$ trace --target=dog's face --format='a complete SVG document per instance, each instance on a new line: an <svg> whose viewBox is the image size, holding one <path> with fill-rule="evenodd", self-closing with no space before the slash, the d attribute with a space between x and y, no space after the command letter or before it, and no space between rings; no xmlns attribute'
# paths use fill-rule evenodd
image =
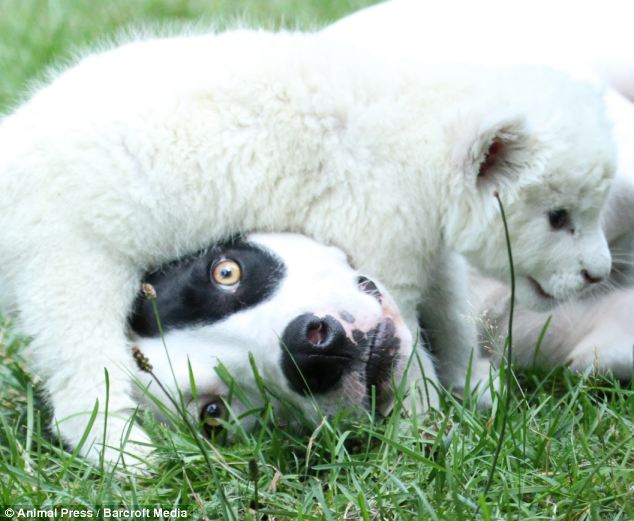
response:
<svg viewBox="0 0 634 521"><path fill-rule="evenodd" d="M391 406L394 382L398 383L412 347L412 339L392 299L381 286L352 269L341 250L321 245L303 236L289 234L261 234L214 246L198 255L168 265L146 276L145 281L153 286L157 295L155 301L176 380L191 413L203 417L223 414L224 402L229 401L232 412L237 416L262 405L263 399L250 359L270 394L271 402L281 408L291 404L310 420L316 420L323 414L330 414L342 407L369 408L374 401L379 412L386 412ZM130 319L133 341L153 367L153 374L173 392L175 386L151 301L141 295L136 302ZM160 398L160 392L149 374L139 373L155 395ZM219 375L225 368L239 389L230 389L232 383ZM247 429L256 420L252 414L240 420ZM193 399L189 366L195 380L197 400Z"/></svg>

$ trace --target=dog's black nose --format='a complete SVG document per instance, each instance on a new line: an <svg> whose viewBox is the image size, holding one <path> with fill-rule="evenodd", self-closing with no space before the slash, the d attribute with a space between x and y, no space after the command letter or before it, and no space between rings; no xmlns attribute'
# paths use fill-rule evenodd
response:
<svg viewBox="0 0 634 521"><path fill-rule="evenodd" d="M348 338L340 322L330 315L321 318L309 313L298 316L288 324L281 338L282 358L282 369L291 386L296 392L306 394L317 394L326 392L335 386L350 363L351 359L350 352L354 345Z"/></svg>

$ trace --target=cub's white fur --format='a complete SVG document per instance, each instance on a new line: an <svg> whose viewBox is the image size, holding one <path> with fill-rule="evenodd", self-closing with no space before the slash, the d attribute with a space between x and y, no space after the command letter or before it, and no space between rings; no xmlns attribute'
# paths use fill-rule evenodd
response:
<svg viewBox="0 0 634 521"><path fill-rule="evenodd" d="M510 5L503 0L449 0L442 2L427 0L392 0L361 11L341 20L325 30L329 37L354 44L386 59L414 59L421 63L460 63L496 65L524 63L548 64L572 75L607 84L603 90L618 149L617 175L602 217L603 228L614 256L615 266L609 281L594 290L592 294L547 312L538 312L521 305L516 309L514 338L516 361L522 365L568 363L576 370L595 369L612 372L622 378L631 378L633 366L634 324L630 318L634 304L634 279L632 265L634 258L634 105L628 100L634 100L634 35L629 27L631 6L627 1L617 0L576 2L565 0L555 3L542 0ZM484 313L482 335L484 342L499 354L506 334L509 298L508 286L473 272L473 304L477 315ZM543 326L552 314L552 319L536 357L535 348Z"/></svg>
<svg viewBox="0 0 634 521"><path fill-rule="evenodd" d="M32 367L44 378L63 438L73 446L78 443L96 399L105 405L105 367L110 380L108 445L118 447L133 402L127 370L131 363L124 326L142 271L240 231L296 230L347 250L357 267L383 281L393 293L410 328L415 329L417 305L434 343L443 383L462 387L469 353L477 345L475 327L466 321L466 275L454 251L461 252L494 276L508 277L503 231L493 191L499 191L510 220L520 281L532 277L560 300L584 290L583 269L598 277L607 275L611 261L598 218L613 171L613 149L600 100L592 90L549 70L516 68L499 70L434 70L405 63L391 66L315 35L239 31L220 35L141 41L89 57L67 71L2 122L0 132L0 266L2 282L18 311L23 329L34 338L29 351ZM546 212L562 207L570 210L577 233L553 232ZM532 285L521 281L519 295L530 304L543 305ZM487 365L476 360L472 382L488 378ZM421 352L425 376L437 380L429 356ZM130 439L148 441L141 429L133 425ZM502 150L486 158L495 142ZM102 439L96 428L91 447Z"/></svg>
<svg viewBox="0 0 634 521"><path fill-rule="evenodd" d="M514 362L520 366L550 368L556 365L569 365L571 369L578 372L595 371L601 373L609 373L624 380L632 379L634 366L634 323L631 318L634 307L634 287L597 288L597 293L562 304L550 312L538 312L519 306L514 314L513 344ZM474 311L479 320L481 344L498 362L502 353L507 332L510 300L508 287L494 280L483 277L474 272L471 277Z"/></svg>

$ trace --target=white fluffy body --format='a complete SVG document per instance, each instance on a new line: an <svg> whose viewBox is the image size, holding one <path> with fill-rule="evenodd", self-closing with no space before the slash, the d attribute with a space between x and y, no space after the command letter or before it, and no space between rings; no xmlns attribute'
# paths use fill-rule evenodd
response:
<svg viewBox="0 0 634 521"><path fill-rule="evenodd" d="M628 0L560 0L555 3L544 0L509 3L503 0L482 0L476 3L466 0L447 0L441 3L430 0L389 0L359 11L340 20L324 30L328 35L393 60L416 59L420 62L445 64L450 63L491 65L527 63L549 65L587 79L601 79L630 99L634 99L634 57L631 50L634 45L634 36L631 30L632 6Z"/></svg>
<svg viewBox="0 0 634 521"><path fill-rule="evenodd" d="M601 219L614 259L614 267L611 278L590 294L546 312L536 311L525 305L517 307L514 335L516 362L525 366L565 363L577 370L609 371L622 378L631 378L633 367L634 326L631 319L634 297L632 267L634 260L634 103L634 56L631 51L634 46L634 35L630 29L631 3L621 0L571 2L567 0L554 3L543 0L510 5L502 0L485 0L475 3L464 0L451 0L440 3L427 0L392 0L353 14L324 30L331 38L353 44L374 54L392 60L416 60L420 63L452 63L486 65L501 65L523 63L550 65L573 76L590 80L602 88L618 151L617 174ZM481 331L484 342L499 355L506 334L509 302L509 288L497 281L474 272L471 278L473 307L477 315L484 314ZM536 357L535 350L541 331L550 316L551 322ZM485 258L478 265L482 268Z"/></svg>
<svg viewBox="0 0 634 521"><path fill-rule="evenodd" d="M462 387L470 352L477 345L475 327L464 320L466 275L454 252L460 252L497 277L508 277L503 231L493 191L498 191L505 205L513 236L518 277L534 277L546 291L564 300L585 289L583 269L598 277L607 275L611 260L598 220L614 168L613 148L601 101L592 90L552 71L536 68L441 70L404 63L392 66L316 35L239 31L220 35L139 41L87 57L41 90L0 124L0 281L6 306L16 309L24 331L33 337L28 354L32 368L44 378L62 437L73 446L79 441L96 400L105 401L104 367L110 378L108 445L117 446L134 403L127 369L131 364L124 322L141 274L147 269L241 231L300 231L326 243L344 247L357 268L381 280L395 297L411 330L416 327L418 305L435 344L442 383ZM570 210L577 233L554 231L549 228L547 212L564 207ZM545 304L528 282L520 287L520 297L534 305ZM483 176L477 176L493 142L504 145ZM425 375L435 382L435 369L428 355L421 352ZM472 382L488 377L487 365L476 360ZM147 442L145 434L134 425L130 438Z"/></svg>

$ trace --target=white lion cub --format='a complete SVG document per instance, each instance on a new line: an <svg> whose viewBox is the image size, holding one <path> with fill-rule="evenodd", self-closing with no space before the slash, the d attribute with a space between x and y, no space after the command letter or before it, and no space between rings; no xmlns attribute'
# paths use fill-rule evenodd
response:
<svg viewBox="0 0 634 521"><path fill-rule="evenodd" d="M0 124L0 282L4 303L18 312L23 329L33 337L29 352L32 367L44 378L62 437L71 445L78 444L96 400L104 410L107 368L110 382L108 433L104 439L99 420L83 451L94 458L105 438L107 460L116 459L133 401L128 370L132 364L125 324L142 272L240 231L295 230L346 249L359 269L382 280L395 296L411 329L416 327L418 305L433 342L444 384L462 387L470 353L477 345L475 325L463 320L466 305L465 272L452 252L460 252L491 275L508 278L504 238L494 190L505 203L514 245L520 298L542 305L573 296L609 273L610 256L598 219L614 168L613 147L599 97L588 88L544 69L518 69L450 71L380 63L317 35L239 31L219 35L140 41L85 58L31 98ZM433 389L436 376L428 354L420 352L424 373ZM488 378L488 366L476 360L472 382ZM139 426L131 426L130 440L149 441ZM149 443L125 448L142 459Z"/></svg>

